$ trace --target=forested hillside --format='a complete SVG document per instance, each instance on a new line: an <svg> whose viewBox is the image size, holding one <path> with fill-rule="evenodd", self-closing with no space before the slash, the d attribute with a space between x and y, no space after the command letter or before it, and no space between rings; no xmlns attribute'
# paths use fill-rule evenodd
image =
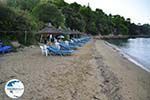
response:
<svg viewBox="0 0 150 100"><path fill-rule="evenodd" d="M65 29L66 28L77 30L88 33L88 34L97 35L101 34L102 35L110 35L108 34L121 35L150 35L150 26L149 24L139 25L132 23L130 18L125 19L123 16L117 15L112 15L110 14L108 15L100 9L96 9L94 12L90 7L91 6L81 6L80 4L76 3L69 4L67 3L63 0L1 0L0 3L0 34L6 33L8 34L21 34L17 36L13 35L11 39L16 39L21 37L18 36L21 36L24 32L30 33L30 37L37 31L41 29L44 25L46 23L47 23L51 22L54 26L58 28L60 26Z"/></svg>

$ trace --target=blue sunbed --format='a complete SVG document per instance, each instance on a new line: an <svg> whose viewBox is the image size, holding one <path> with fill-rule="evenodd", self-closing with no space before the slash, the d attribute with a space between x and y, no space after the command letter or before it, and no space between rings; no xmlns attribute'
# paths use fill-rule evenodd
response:
<svg viewBox="0 0 150 100"><path fill-rule="evenodd" d="M72 50L73 49L77 49L78 47L79 46L68 44L70 45L66 45L66 44L61 42L59 45L60 45L62 49Z"/></svg>
<svg viewBox="0 0 150 100"><path fill-rule="evenodd" d="M10 46L4 46L0 47L0 53L6 53L11 51L12 49L12 47Z"/></svg>
<svg viewBox="0 0 150 100"><path fill-rule="evenodd" d="M75 52L73 51L75 50L61 50L53 46L50 46L47 48L50 53L52 53L56 55L62 55L60 56L65 55L70 55Z"/></svg>

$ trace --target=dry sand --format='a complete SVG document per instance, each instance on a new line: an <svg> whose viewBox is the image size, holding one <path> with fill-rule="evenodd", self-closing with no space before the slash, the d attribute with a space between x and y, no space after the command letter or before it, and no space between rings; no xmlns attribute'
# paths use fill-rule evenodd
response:
<svg viewBox="0 0 150 100"><path fill-rule="evenodd" d="M103 40L93 40L87 44L83 47L79 49L76 53L71 56L66 56L62 57L58 56L50 56L46 57L41 54L39 47L26 48L22 51L15 53L11 53L0 57L0 100L12 100L7 97L4 91L4 86L7 81L11 79L16 78L20 80L24 83L25 87L25 91L23 95L19 100L150 100L149 93L150 95L150 73L147 72L138 67L124 58L114 50L106 45Z"/></svg>

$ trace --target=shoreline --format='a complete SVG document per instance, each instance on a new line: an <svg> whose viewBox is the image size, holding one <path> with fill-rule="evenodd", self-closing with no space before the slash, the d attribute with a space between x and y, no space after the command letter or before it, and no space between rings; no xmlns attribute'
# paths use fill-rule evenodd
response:
<svg viewBox="0 0 150 100"><path fill-rule="evenodd" d="M150 38L150 35L135 35L131 36L127 35L104 35L100 36L96 36L93 38L97 39L101 39L105 40L110 39L122 39L135 38Z"/></svg>
<svg viewBox="0 0 150 100"><path fill-rule="evenodd" d="M106 70L107 73L109 69L111 71L108 73L113 73L113 74L110 78L110 79L115 76L118 79L119 83L115 83L115 84L119 84L119 87L117 91L122 97L123 98L119 100L150 100L150 95L149 97L150 89L150 85L149 87L150 81L150 73L144 70L132 62L127 59L111 47L106 44L104 40L96 40L95 46L96 44L96 50L98 50L98 54L99 52L101 56L102 56L104 64L106 64L108 70ZM112 81L114 80L110 80L110 83L114 82ZM110 100L112 100L111 98Z"/></svg>
<svg viewBox="0 0 150 100"><path fill-rule="evenodd" d="M147 67L146 69L146 66L143 65L135 59L129 55L124 52L116 46L104 40L106 44L106 45L110 46L113 50L115 50L122 56L126 58L126 59L140 67L142 69L150 73L150 71Z"/></svg>

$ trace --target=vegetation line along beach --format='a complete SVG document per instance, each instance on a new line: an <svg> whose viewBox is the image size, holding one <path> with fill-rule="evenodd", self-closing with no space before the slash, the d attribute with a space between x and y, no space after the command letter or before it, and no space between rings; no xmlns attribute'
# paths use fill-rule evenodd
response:
<svg viewBox="0 0 150 100"><path fill-rule="evenodd" d="M64 29L70 28L72 30L76 30L90 34L95 35L108 35L112 36L113 35L118 36L124 35L135 37L135 35L141 35L146 37L150 32L150 25L148 24L138 24L138 25L132 22L132 19L128 18L127 19L120 15L113 15L111 14L107 15L103 10L98 8L94 11L91 9L90 5L88 6L82 6L76 2L74 3L69 4L63 0L20 0L22 1L16 0L0 0L0 10L1 14L0 19L0 33L1 37L0 38L5 42L6 38L8 38L6 42L7 44L11 40L16 40L24 44L33 44L35 39L35 34L44 27L45 23L52 23L52 25L56 27L60 27ZM8 36L8 34L10 35L12 36ZM25 38L26 35L26 40Z"/></svg>

